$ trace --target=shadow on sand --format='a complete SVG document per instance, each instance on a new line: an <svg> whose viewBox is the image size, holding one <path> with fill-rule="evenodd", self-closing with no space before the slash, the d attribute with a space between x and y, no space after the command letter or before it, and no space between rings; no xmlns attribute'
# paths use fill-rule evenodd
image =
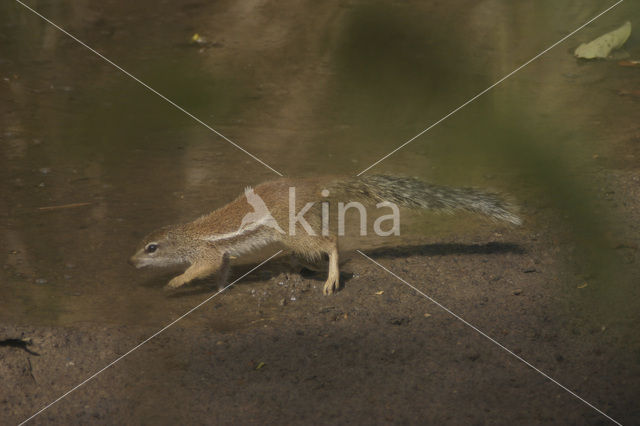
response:
<svg viewBox="0 0 640 426"><path fill-rule="evenodd" d="M367 255L373 258L404 258L415 255L431 257L436 256L463 255L475 255L479 254L488 255L505 254L509 253L523 254L527 251L521 246L514 243L491 242L484 244L470 244L448 243L424 244L377 248L365 251ZM326 277L326 267L319 266L317 271L304 267L293 267L288 255L272 261L269 265L253 272L242 280L247 282L269 280L283 273L301 273L304 277L323 281ZM176 298L201 294L214 293L218 290L214 284L215 280L209 279L195 281L179 289L167 292L167 297ZM240 265L234 268L230 277L229 282L233 281L255 267L259 263ZM167 282L169 278L168 274L165 281L156 277L142 285L152 287L157 287ZM345 264L358 255L354 252L348 252L343 255L344 261L340 264ZM352 274L343 272L341 276L341 287L352 278Z"/></svg>

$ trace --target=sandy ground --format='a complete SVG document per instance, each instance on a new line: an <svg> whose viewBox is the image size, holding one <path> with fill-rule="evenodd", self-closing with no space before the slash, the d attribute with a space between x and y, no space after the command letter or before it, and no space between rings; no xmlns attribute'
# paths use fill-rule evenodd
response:
<svg viewBox="0 0 640 426"><path fill-rule="evenodd" d="M306 277L285 271L287 266L277 261L267 270L275 276L265 280L253 275L214 299L34 419L33 423L163 424L354 423L389 424L443 423L450 424L607 424L606 418L373 264L356 254L345 267L345 288L333 297L321 297L321 277ZM454 242L370 251L373 258L595 406L624 424L633 424L640 414L635 398L640 390L637 337L632 320L614 315L607 319L585 317L593 303L579 277L560 277L552 242L543 236L530 238L527 231L503 229L502 235L486 240L467 237ZM4 347L0 352L3 382L2 415L9 423L21 421L157 331L151 327L104 327L79 324L72 327L1 327L1 335L30 341L28 348ZM184 291L200 293L204 301L211 288L196 286ZM638 259L636 249L618 248L634 260ZM235 314L242 316L244 324L233 323Z"/></svg>

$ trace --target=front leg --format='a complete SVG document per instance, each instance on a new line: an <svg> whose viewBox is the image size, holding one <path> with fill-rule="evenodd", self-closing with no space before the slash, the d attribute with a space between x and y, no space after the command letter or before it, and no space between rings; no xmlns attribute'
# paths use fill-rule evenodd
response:
<svg viewBox="0 0 640 426"><path fill-rule="evenodd" d="M225 253L222 259L222 263L218 271L217 282L218 289L221 290L227 286L227 279L229 274L230 268L230 259L229 254Z"/></svg>
<svg viewBox="0 0 640 426"><path fill-rule="evenodd" d="M184 273L171 279L164 289L174 289L184 285L195 279L199 279L204 278L220 270L220 273L218 279L218 287L223 288L229 269L229 258L227 254L213 258L206 258L195 261L190 267L186 269Z"/></svg>

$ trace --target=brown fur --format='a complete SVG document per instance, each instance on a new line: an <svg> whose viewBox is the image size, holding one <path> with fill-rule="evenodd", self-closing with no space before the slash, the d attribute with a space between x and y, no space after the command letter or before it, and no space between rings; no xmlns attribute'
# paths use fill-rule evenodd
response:
<svg viewBox="0 0 640 426"><path fill-rule="evenodd" d="M486 214L493 218L520 224L520 219L509 211L510 206L497 196L472 189L462 189L431 185L415 179L389 176L372 176L359 178L322 178L299 180L281 179L260 184L252 191L260 197L283 232L265 223L250 223L246 227L241 220L256 209L249 203L247 193L224 206L187 224L165 227L147 236L131 259L131 263L138 267L149 266L164 266L183 263L190 265L183 274L174 278L167 284L166 288L177 288L197 278L203 278L218 271L219 285L223 285L229 270L230 259L273 243L280 243L298 255L311 260L319 260L325 253L329 259L329 273L323 289L324 294L334 293L339 287L338 239L335 234L321 236L321 202L338 199L343 202L358 201L373 203L387 200L407 207L444 210L463 209ZM289 231L289 187L295 187L296 206L293 210L296 215L308 201L316 203L304 216L316 235L310 235L298 222L293 236ZM322 189L328 189L332 195L328 198L321 195ZM150 244L156 245L156 249L150 253Z"/></svg>

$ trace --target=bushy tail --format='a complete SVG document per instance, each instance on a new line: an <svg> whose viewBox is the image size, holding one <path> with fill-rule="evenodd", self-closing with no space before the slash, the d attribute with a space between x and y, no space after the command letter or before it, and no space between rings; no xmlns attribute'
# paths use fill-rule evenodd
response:
<svg viewBox="0 0 640 426"><path fill-rule="evenodd" d="M387 201L409 208L436 210L444 211L463 210L484 214L493 219L506 221L517 225L521 225L521 219L515 214L510 211L515 208L497 194L484 192L473 188L454 188L429 184L414 178L380 175L356 177L339 183L339 189L351 200L357 200L379 202Z"/></svg>

